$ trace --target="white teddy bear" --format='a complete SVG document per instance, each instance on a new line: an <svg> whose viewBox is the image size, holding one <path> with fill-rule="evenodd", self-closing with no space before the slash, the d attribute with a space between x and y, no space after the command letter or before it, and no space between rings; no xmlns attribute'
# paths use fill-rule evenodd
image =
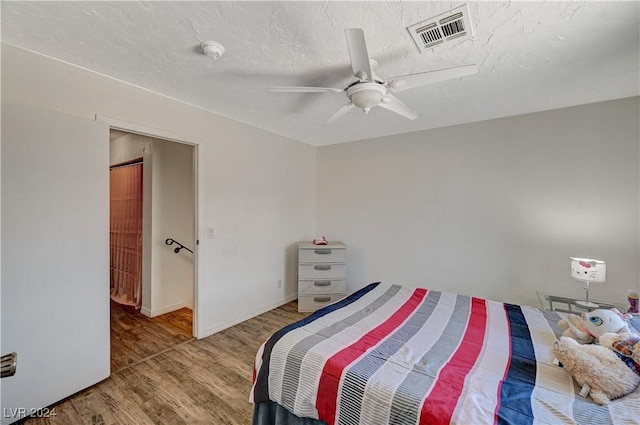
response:
<svg viewBox="0 0 640 425"><path fill-rule="evenodd" d="M553 349L554 354L567 372L571 374L582 388L581 395L586 397L588 393L597 404L608 404L610 400L621 397L632 392L640 383L640 375L637 374L621 360L615 352L608 348L599 345L591 344L582 345L572 338L561 337Z"/></svg>
<svg viewBox="0 0 640 425"><path fill-rule="evenodd" d="M625 395L633 391L640 383L640 336L633 332L627 322L633 316L624 314L615 309L599 309L580 315L570 314L566 320L562 320L557 324L565 332L552 350L557 359L582 387L580 394L586 397L588 393L597 404L606 404L611 400ZM590 344L597 341L599 345Z"/></svg>

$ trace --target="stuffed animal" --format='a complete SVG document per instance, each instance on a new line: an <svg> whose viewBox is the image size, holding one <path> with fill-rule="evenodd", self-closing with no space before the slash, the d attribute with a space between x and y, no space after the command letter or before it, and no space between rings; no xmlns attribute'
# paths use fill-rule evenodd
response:
<svg viewBox="0 0 640 425"><path fill-rule="evenodd" d="M608 348L615 352L622 361L637 374L640 375L640 336L633 333L615 334L617 333L605 333L599 337L599 344L604 347Z"/></svg>
<svg viewBox="0 0 640 425"><path fill-rule="evenodd" d="M627 333L631 332L630 328L627 322L632 316L629 314L623 314L613 307L612 309L597 309L590 312L586 312L579 316L572 314L568 315L566 320L560 320L558 323L559 328L564 331L562 336L573 338L581 344L589 344L595 342L599 336L605 333Z"/></svg>
<svg viewBox="0 0 640 425"><path fill-rule="evenodd" d="M563 332L562 336L574 339L581 344L589 344L594 342L595 338L586 332L586 330L583 325L580 316L573 314L569 314L566 319L563 319L558 322L558 326Z"/></svg>
<svg viewBox="0 0 640 425"><path fill-rule="evenodd" d="M608 404L610 400L624 396L634 391L640 383L640 376L630 368L611 350L603 346L592 344L582 345L572 338L561 337L553 349L554 354L561 363L566 371L571 374L582 388L580 395L585 396L590 395L595 402L602 405Z"/></svg>
<svg viewBox="0 0 640 425"><path fill-rule="evenodd" d="M604 333L617 333L619 334L631 332L628 322L632 316L631 314L623 314L615 308L609 309L597 309L587 313L582 313L581 317L581 321L588 333L597 339Z"/></svg>

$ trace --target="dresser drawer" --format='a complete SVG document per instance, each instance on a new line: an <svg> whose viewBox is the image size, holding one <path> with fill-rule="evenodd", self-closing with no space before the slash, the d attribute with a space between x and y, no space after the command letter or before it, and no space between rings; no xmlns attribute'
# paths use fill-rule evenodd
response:
<svg viewBox="0 0 640 425"><path fill-rule="evenodd" d="M346 277L346 264L299 264L298 277L299 280L337 279Z"/></svg>
<svg viewBox="0 0 640 425"><path fill-rule="evenodd" d="M320 246L313 249L299 249L299 263L342 263L346 262L346 249L342 248L328 248Z"/></svg>
<svg viewBox="0 0 640 425"><path fill-rule="evenodd" d="M333 294L329 295L300 295L298 298L298 311L303 312L308 312L317 310L338 301L346 296L346 294Z"/></svg>
<svg viewBox="0 0 640 425"><path fill-rule="evenodd" d="M335 280L327 279L325 280L299 280L298 285L298 295L307 295L344 294L346 291L346 280Z"/></svg>

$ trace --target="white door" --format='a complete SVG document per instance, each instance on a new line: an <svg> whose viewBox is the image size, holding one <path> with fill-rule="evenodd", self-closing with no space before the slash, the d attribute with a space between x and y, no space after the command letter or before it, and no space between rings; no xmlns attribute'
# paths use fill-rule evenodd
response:
<svg viewBox="0 0 640 425"><path fill-rule="evenodd" d="M56 402L109 376L110 370L109 307L109 204L108 193L109 129L107 124L2 100L1 199L1 348L2 354L17 352L17 371L14 376L1 379L1 424L9 424L30 413ZM43 409L40 414L51 413Z"/></svg>

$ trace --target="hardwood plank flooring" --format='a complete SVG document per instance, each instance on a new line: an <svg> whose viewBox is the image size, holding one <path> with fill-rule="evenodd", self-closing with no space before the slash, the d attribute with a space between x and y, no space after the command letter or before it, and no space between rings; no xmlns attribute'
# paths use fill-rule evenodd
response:
<svg viewBox="0 0 640 425"><path fill-rule="evenodd" d="M145 316L133 307L124 306L111 300L111 373L115 372L138 362L150 356L161 352L185 341L192 339L192 311L186 308L151 318Z"/></svg>
<svg viewBox="0 0 640 425"><path fill-rule="evenodd" d="M275 331L308 315L297 311L297 300L206 338L182 342L172 348L112 374L109 378L50 407L58 414L50 418L33 418L26 421L29 425L52 424L77 425L129 425L162 424L173 425L188 424L245 425L251 423L252 405L247 401L251 385L255 355L260 344Z"/></svg>

